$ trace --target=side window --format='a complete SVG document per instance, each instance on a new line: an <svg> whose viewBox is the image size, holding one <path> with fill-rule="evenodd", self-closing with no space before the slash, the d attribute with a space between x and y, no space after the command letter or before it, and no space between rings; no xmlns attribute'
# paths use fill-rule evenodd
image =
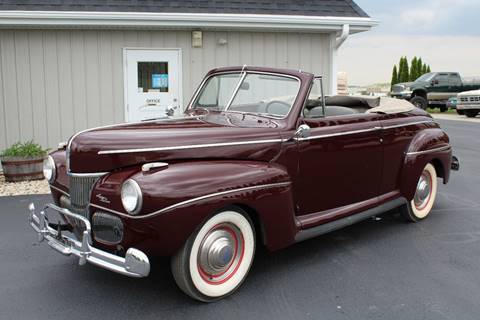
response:
<svg viewBox="0 0 480 320"><path fill-rule="evenodd" d="M461 84L461 80L459 74L457 73L451 73L450 75L449 73L449 78L448 80L450 85L457 85Z"/></svg>
<svg viewBox="0 0 480 320"><path fill-rule="evenodd" d="M315 78L311 88L310 93L306 102L302 113L304 117L309 118L322 118L325 116L323 112L322 101L322 87L320 78Z"/></svg>
<svg viewBox="0 0 480 320"><path fill-rule="evenodd" d="M438 85L444 85L448 83L448 74L445 73L441 73L437 75L434 80L437 85L438 82Z"/></svg>

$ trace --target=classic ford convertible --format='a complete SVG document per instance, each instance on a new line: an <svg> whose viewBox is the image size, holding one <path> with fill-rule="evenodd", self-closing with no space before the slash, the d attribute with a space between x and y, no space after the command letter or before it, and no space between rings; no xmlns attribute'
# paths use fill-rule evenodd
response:
<svg viewBox="0 0 480 320"><path fill-rule="evenodd" d="M253 261L256 246L263 245L270 250L277 250L306 239L320 235L395 208L409 221L416 222L425 219L431 211L437 192L437 177L448 183L451 168L457 169L459 165L452 152L448 137L428 114L405 101L386 98L340 97L324 97L321 78L307 72L243 66L217 69L209 72L197 90L181 118L153 119L142 122L108 126L79 132L49 156L44 165L44 173L50 184L53 201L40 211L30 204L30 223L39 238L61 253L79 257L80 264L90 263L131 277L147 277L150 270L149 256L171 256L171 267L175 281L186 294L201 301L213 301L233 293L245 279Z"/></svg>

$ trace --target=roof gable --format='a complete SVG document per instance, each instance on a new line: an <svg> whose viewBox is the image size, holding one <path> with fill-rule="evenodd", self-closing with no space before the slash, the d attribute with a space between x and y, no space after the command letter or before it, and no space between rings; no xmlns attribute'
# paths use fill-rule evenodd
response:
<svg viewBox="0 0 480 320"><path fill-rule="evenodd" d="M162 13L189 13L244 14L287 15L340 17L354 17L365 18L369 16L352 0L312 0L308 1L300 0L233 0L229 1L211 0L96 0L5 0L0 2L0 11L53 11L76 12L139 12Z"/></svg>

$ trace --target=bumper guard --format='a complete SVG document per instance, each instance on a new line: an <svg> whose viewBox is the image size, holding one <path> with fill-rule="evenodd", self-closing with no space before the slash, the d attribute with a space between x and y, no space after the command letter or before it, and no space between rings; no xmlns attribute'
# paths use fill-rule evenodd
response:
<svg viewBox="0 0 480 320"><path fill-rule="evenodd" d="M59 207L53 204L47 204L44 209L37 214L33 202L29 206L29 223L38 235L38 241L47 240L48 245L62 254L67 256L74 255L79 257L79 265L83 265L87 262L105 269L128 276L138 278L148 276L150 269L150 265L148 257L141 251L134 248L128 249L124 258L98 249L92 246L91 233L91 225L88 219L80 215L73 213L67 209ZM49 224L46 213L46 209L50 209L81 222L85 227L81 241L75 239L61 233L61 227L56 230Z"/></svg>

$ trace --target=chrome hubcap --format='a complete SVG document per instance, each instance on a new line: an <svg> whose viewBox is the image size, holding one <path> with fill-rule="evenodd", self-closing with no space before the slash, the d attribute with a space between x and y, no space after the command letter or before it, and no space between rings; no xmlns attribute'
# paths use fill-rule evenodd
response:
<svg viewBox="0 0 480 320"><path fill-rule="evenodd" d="M414 203L416 208L419 209L423 209L427 204L430 198L431 191L432 185L432 179L429 173L430 172L424 171L421 176L417 184L416 192L414 198Z"/></svg>
<svg viewBox="0 0 480 320"><path fill-rule="evenodd" d="M224 282L234 274L240 264L243 253L243 238L240 230L235 226L229 223L225 223L214 227L204 238L199 248L198 261L198 266L200 273L204 279L208 282L216 284Z"/></svg>

